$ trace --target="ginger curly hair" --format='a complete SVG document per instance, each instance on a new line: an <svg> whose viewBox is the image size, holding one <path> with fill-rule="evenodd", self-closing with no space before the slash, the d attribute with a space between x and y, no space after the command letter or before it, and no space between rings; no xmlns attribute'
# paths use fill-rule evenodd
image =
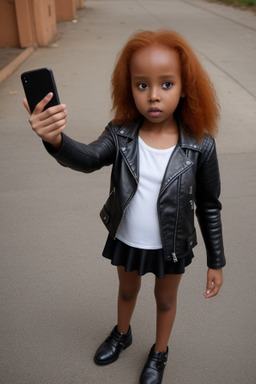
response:
<svg viewBox="0 0 256 384"><path fill-rule="evenodd" d="M175 32L170 30L159 30L157 31L142 31L133 35L124 46L119 55L111 79L112 91L111 95L113 104L112 109L114 116L113 122L117 124L123 124L131 122L140 116L133 99L131 87L130 65L131 59L134 53L143 48L153 44L161 45L177 52L181 61L181 71L183 90L185 97L181 98L175 114L176 118L181 121L185 130L189 133L191 133L198 139L202 138L205 133L215 136L217 132L217 123L219 116L219 105L214 87L208 75L204 69L190 46L182 36Z"/></svg>

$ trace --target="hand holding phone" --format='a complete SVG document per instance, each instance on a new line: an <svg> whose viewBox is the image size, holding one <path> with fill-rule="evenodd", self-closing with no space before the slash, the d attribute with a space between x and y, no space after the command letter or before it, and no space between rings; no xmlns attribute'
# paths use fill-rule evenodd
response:
<svg viewBox="0 0 256 384"><path fill-rule="evenodd" d="M53 96L49 103L43 108L46 109L52 106L60 104L60 102L54 77L52 70L49 68L40 68L22 73L21 78L22 83L26 97L27 98L31 113L33 113L35 107L49 92L53 92Z"/></svg>
<svg viewBox="0 0 256 384"><path fill-rule="evenodd" d="M29 121L33 129L37 134L37 135L57 149L61 146L62 140L62 136L61 134L66 125L66 116L67 114L65 105L60 103L55 83L52 72L49 68L42 68L36 70L25 72L21 75L22 82L26 97L23 101L24 106L31 115ZM48 110L49 106L54 108Z"/></svg>

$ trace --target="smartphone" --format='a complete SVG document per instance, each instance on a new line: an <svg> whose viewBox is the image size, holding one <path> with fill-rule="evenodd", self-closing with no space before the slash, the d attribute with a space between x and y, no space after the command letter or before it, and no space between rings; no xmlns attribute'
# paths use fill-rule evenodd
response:
<svg viewBox="0 0 256 384"><path fill-rule="evenodd" d="M38 103L40 101L50 92L52 92L53 96L49 103L45 106L44 110L52 106L60 104L60 102L52 70L49 68L40 68L36 69L22 73L21 75L21 79L26 97L30 108L31 114Z"/></svg>

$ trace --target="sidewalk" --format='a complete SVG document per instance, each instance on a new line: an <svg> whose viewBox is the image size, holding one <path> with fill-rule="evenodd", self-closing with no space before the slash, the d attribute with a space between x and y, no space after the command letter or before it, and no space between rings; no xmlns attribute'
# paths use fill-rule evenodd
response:
<svg viewBox="0 0 256 384"><path fill-rule="evenodd" d="M254 244L256 205L256 142L255 138L256 98L255 64L256 18L253 13L198 0L185 1L177 0L167 1L91 0L85 2L86 8L78 12L78 23L65 22L58 24L58 37L49 47L36 49L18 68L12 75L0 84L0 179L0 253L1 257L0 294L0 322L1 326L0 347L0 384L137 384L149 349L154 340L155 326L155 313L153 291L154 275L145 275L132 323L134 338L133 345L122 354L117 362L109 366L99 367L93 363L94 352L116 322L117 279L115 269L100 256L107 234L99 218L99 212L108 194L110 169L106 168L86 176L61 167L48 156L40 141L29 127L27 114L22 105L23 92L19 76L23 71L48 65L54 72L61 101L67 104L68 116L67 134L78 140L89 142L99 135L111 117L109 87L110 77L117 53L129 36L138 29L171 28L183 34L195 49L216 85L222 109L222 117L217 142L222 180L223 219L227 265L224 272L225 283L219 296L208 302L201 296L205 289L206 265L204 247L200 236L193 263L188 269L181 283L177 316L169 346L170 354L163 384L254 384L256 377L255 357L256 353L256 311L254 298L256 267Z"/></svg>

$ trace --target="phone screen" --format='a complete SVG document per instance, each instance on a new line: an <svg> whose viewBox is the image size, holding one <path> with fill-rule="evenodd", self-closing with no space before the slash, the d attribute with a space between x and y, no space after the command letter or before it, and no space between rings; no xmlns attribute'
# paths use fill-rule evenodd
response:
<svg viewBox="0 0 256 384"><path fill-rule="evenodd" d="M21 78L25 94L29 104L31 112L32 113L35 107L38 103L40 101L50 92L52 92L53 96L49 103L45 106L44 110L50 107L55 105L60 104L60 102L52 70L49 68L41 68L33 70L22 73Z"/></svg>

